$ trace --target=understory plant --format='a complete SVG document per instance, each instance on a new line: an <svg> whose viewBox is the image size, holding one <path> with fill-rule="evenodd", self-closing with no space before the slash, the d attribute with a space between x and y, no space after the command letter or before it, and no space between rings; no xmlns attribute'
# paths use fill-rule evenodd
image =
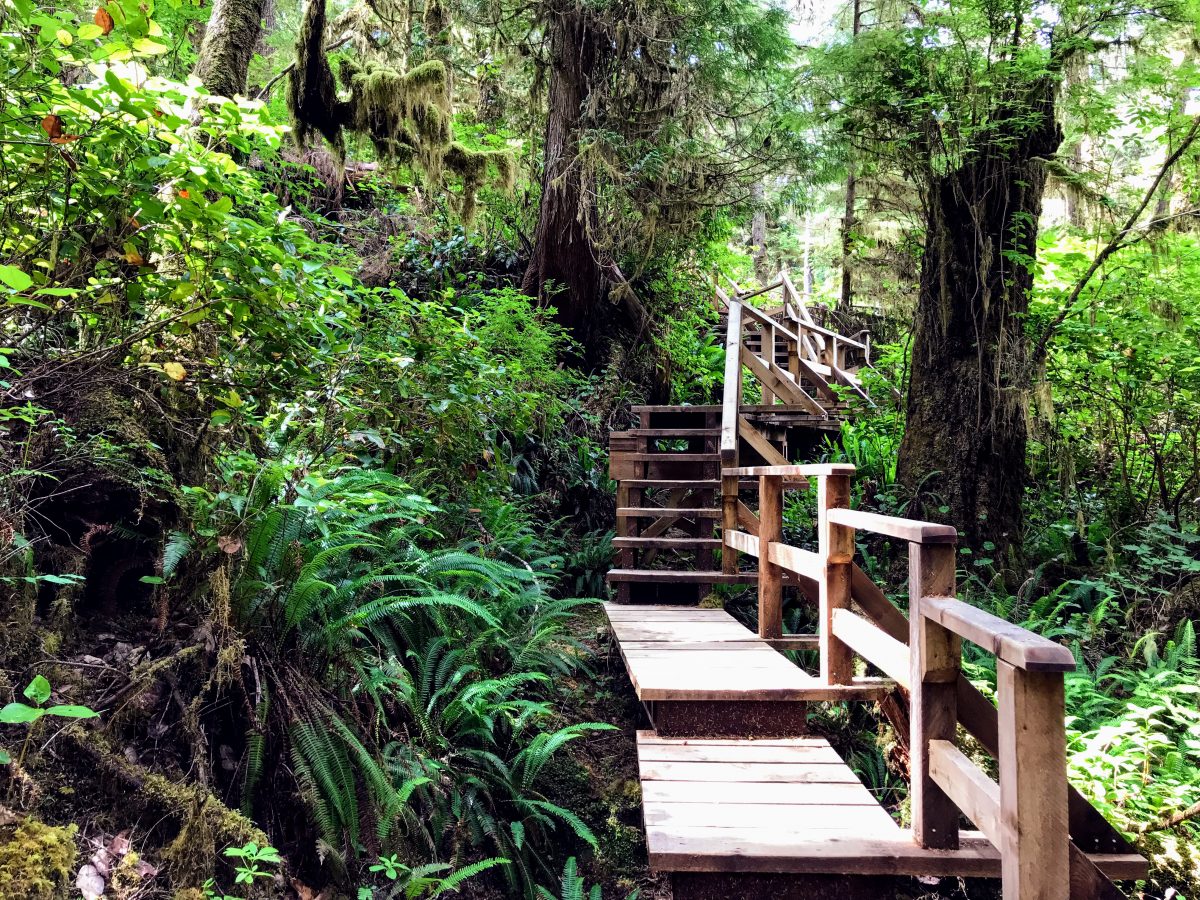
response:
<svg viewBox="0 0 1200 900"><path fill-rule="evenodd" d="M240 471L219 495L196 494L214 525L208 535L177 535L174 573L191 555L219 560L211 579L215 622L225 623L218 663L239 670L232 682L247 689L246 749L239 773L243 810L252 815L283 790L303 798L327 853L351 861L364 847L417 871L431 862L451 869L428 869L420 879L494 858L513 890L530 896L539 882L552 876L550 848L564 841L594 846L596 840L577 814L546 799L541 779L545 766L564 746L604 724L563 722L554 709L554 678L586 670L585 653L568 631L570 616L584 602L551 594L558 562L515 534L506 541L535 559L532 566L494 542L449 544L433 524L443 513L394 475L353 470L303 475L281 463Z"/></svg>

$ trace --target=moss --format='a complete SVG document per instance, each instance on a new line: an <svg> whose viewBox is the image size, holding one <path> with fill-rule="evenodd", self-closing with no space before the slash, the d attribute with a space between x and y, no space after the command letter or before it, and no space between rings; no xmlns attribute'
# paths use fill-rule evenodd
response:
<svg viewBox="0 0 1200 900"><path fill-rule="evenodd" d="M462 191L460 203L460 215L466 223L471 221L475 208L477 191L484 184L489 166L493 166L497 172L499 184L507 189L515 179L515 161L509 152L501 150L473 150L458 142L452 142L446 152L444 161L447 169L459 176L462 182Z"/></svg>
<svg viewBox="0 0 1200 900"><path fill-rule="evenodd" d="M56 900L70 896L77 850L75 843L76 826L52 827L32 818L27 818L14 828L0 831L0 897L19 897L25 900Z"/></svg>
<svg viewBox="0 0 1200 900"><path fill-rule="evenodd" d="M725 603L724 598L714 593L709 593L699 602L699 608L706 609L724 609Z"/></svg>

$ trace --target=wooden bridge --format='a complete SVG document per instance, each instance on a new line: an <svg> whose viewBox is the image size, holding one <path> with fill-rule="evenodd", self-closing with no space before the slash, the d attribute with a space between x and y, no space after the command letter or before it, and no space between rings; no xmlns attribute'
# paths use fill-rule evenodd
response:
<svg viewBox="0 0 1200 900"><path fill-rule="evenodd" d="M1122 897L1112 882L1145 877L1146 864L1067 780L1063 673L1075 668L1070 650L956 599L954 528L849 509L853 466L790 464L811 455L823 435L837 433L847 397L870 403L858 376L869 362L869 343L819 326L785 275L763 291L715 290L726 320L726 365L722 406L638 406L639 427L610 435L611 471L618 485L616 567L608 574L618 602L605 605L615 641L652 728L638 733L638 750L650 866L671 875L675 897L880 898L895 896L893 876L1001 877L1006 900L1055 900ZM806 734L807 703L831 700L880 703L908 745L911 828L899 826L825 739ZM909 613L906 617L854 562L857 531L907 543ZM816 486L815 551L784 542L783 518L785 492ZM996 656L998 709L962 675L961 641L975 643ZM720 585L757 585L757 633L704 599ZM816 607L815 634L784 633L784 590ZM759 310L747 301L779 290L778 305ZM816 651L812 672L794 662L800 650ZM747 372L751 396L742 396Z"/></svg>

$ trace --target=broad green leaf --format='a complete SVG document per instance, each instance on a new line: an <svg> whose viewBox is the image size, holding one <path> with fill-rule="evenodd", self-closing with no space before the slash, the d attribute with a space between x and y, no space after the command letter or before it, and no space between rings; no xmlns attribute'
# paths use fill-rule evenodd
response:
<svg viewBox="0 0 1200 900"><path fill-rule="evenodd" d="M47 715L69 718L89 718L98 717L99 713L85 706L77 705L55 705L45 710Z"/></svg>
<svg viewBox="0 0 1200 900"><path fill-rule="evenodd" d="M23 692L24 696L29 699L40 705L46 702L49 698L51 694L51 686L48 680L42 675L36 675Z"/></svg>
<svg viewBox="0 0 1200 900"><path fill-rule="evenodd" d="M5 705L0 711L0 724L27 724L38 720L45 714L43 710L20 703L13 703Z"/></svg>
<svg viewBox="0 0 1200 900"><path fill-rule="evenodd" d="M20 269L11 265L4 264L0 266L0 280L13 289L19 291L27 290L32 284L32 280L29 275Z"/></svg>

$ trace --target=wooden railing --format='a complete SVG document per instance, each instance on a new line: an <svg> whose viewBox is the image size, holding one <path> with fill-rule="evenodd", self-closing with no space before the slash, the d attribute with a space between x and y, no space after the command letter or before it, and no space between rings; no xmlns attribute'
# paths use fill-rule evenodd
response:
<svg viewBox="0 0 1200 900"><path fill-rule="evenodd" d="M787 464L787 459L743 416L743 372L747 370L760 387L762 406L782 405L802 410L818 419L829 420L831 409L842 400L836 386L870 403L855 374L860 364L869 366L869 345L817 325L786 273L764 288L747 291L728 278L734 295L715 285L716 307L728 313L720 448L722 469L738 468L740 444L744 441L770 464ZM722 478L723 526L726 531L737 530L739 519L738 480L735 475ZM781 305L763 312L746 301L779 290ZM723 571L730 575L736 570L730 558L724 561ZM787 364L778 363L781 348ZM808 385L817 395L810 394L803 385Z"/></svg>
<svg viewBox="0 0 1200 900"><path fill-rule="evenodd" d="M1001 855L1004 898L1019 899L1121 896L1071 838L1092 852L1126 850L1128 846L1066 782L1064 674L1076 666L1070 650L956 599L956 532L953 527L850 510L851 465L737 467L723 471L726 478L757 478L759 502L757 519L746 509L741 521L753 530L725 529L723 556L735 563L739 552L758 558L758 631L765 640L784 639L782 585L787 574L818 606L819 679L826 685L854 685L857 656L884 673L908 694L912 836L923 848L957 849L960 815L969 818ZM909 616L907 620L854 563L855 535L860 530L907 542L909 551ZM814 479L817 487L817 552L783 542L783 492ZM961 642L966 639L996 656L998 711L961 675ZM954 744L960 722L998 760L999 780L995 782Z"/></svg>

